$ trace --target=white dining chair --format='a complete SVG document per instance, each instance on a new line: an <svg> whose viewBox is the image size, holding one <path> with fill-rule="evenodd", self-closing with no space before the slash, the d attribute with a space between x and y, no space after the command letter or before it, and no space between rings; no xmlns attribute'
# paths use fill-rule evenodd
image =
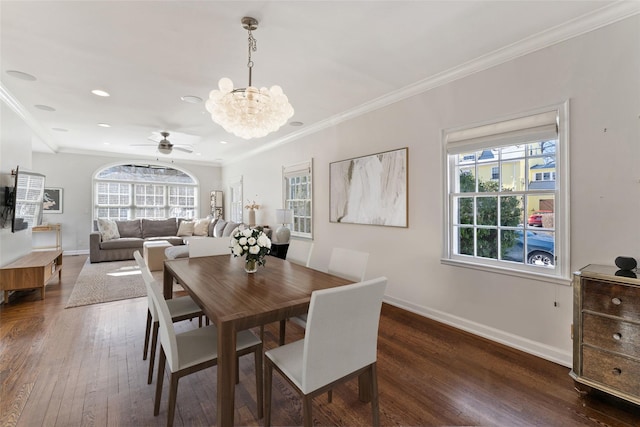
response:
<svg viewBox="0 0 640 427"><path fill-rule="evenodd" d="M328 273L356 282L364 281L369 255L368 253L355 250L342 248L334 248L331 254L328 269ZM289 319L294 323L298 324L299 326L306 327L307 315L303 314ZM285 333L281 321L280 341L280 345L284 345L284 337Z"/></svg>
<svg viewBox="0 0 640 427"><path fill-rule="evenodd" d="M312 241L307 240L291 239L287 251L286 260L293 263L309 267L314 244Z"/></svg>
<svg viewBox="0 0 640 427"><path fill-rule="evenodd" d="M215 238L213 237L204 237L202 238L193 238L188 240L189 259L190 258L231 254L230 238L226 237Z"/></svg>
<svg viewBox="0 0 640 427"><path fill-rule="evenodd" d="M147 383L151 385L152 381L156 354L159 324L158 316L155 305L149 292L147 292L148 304L147 318L145 336L143 351L143 360L146 360L150 349L149 367ZM200 317L199 326L203 326L201 319L204 314L202 310L193 300L190 296L175 297L167 302L168 307L172 321L176 322ZM134 257L138 264L144 280L154 280L146 264L139 251L134 251Z"/></svg>
<svg viewBox="0 0 640 427"><path fill-rule="evenodd" d="M312 292L306 330L304 339L269 350L265 354L265 427L271 426L271 411L272 377L275 368L303 398L303 420L305 426L312 426L312 399L317 395L328 391L331 401L331 390L338 384L361 375L369 379L373 421L374 426L379 426L379 410L376 369L378 329L381 307L387 281L384 277L353 284Z"/></svg>
<svg viewBox="0 0 640 427"><path fill-rule="evenodd" d="M159 414L164 375L165 365L169 368L169 395L167 421L167 426L172 427L174 418L179 378L184 376L216 365L218 356L217 339L217 329L215 325L211 325L176 334L167 303L172 300L165 300L159 286L148 271L142 272L147 290L151 295L152 300L156 307L160 326L159 331L161 345L154 407L154 416ZM253 352L255 361L256 381L257 414L259 418L263 418L263 399L262 342L248 330L237 332L236 358Z"/></svg>

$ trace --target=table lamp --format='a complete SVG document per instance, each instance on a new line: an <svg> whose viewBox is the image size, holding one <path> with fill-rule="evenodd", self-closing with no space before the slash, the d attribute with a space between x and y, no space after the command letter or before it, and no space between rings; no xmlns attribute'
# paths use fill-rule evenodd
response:
<svg viewBox="0 0 640 427"><path fill-rule="evenodd" d="M281 244L289 243L290 237L290 230L285 225L293 223L293 210L289 209L276 209L276 223L282 224L276 229L275 235L277 242Z"/></svg>

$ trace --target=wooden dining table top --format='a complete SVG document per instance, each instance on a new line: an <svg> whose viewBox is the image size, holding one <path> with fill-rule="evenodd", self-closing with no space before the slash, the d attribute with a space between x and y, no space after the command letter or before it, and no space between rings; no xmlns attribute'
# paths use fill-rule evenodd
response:
<svg viewBox="0 0 640 427"><path fill-rule="evenodd" d="M342 278L302 266L274 257L268 257L266 265L258 268L256 273L247 273L244 269L244 258L227 255L193 258L185 258L165 261L165 269L164 292L165 298L171 298L172 290L172 278L176 277L213 323L235 322L237 331L305 313L308 309L311 293L316 290L340 286L353 282Z"/></svg>

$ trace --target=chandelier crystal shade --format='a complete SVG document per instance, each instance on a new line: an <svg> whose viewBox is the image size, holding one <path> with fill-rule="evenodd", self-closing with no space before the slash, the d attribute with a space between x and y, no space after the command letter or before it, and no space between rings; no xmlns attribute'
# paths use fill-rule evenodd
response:
<svg viewBox="0 0 640 427"><path fill-rule="evenodd" d="M252 72L253 62L251 58L251 52L256 50L256 41L251 31L257 29L258 21L249 17L243 17L242 22L243 26L248 32L249 52L248 56L249 80L248 87L235 89L231 80L225 77L219 80L218 89L210 91L209 98L205 105L214 122L222 126L226 131L244 139L259 138L277 130L294 114L294 110L280 86L275 85L270 88L263 87L259 89L252 85Z"/></svg>

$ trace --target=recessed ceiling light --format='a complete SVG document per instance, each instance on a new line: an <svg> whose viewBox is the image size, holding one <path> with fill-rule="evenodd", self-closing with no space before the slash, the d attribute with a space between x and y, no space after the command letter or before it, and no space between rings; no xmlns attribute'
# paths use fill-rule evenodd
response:
<svg viewBox="0 0 640 427"><path fill-rule="evenodd" d="M95 95L103 97L109 97L110 95L109 93L103 90L97 89L93 90L90 92L93 93Z"/></svg>
<svg viewBox="0 0 640 427"><path fill-rule="evenodd" d="M220 143L222 144L226 144L229 142L221 140Z"/></svg>
<svg viewBox="0 0 640 427"><path fill-rule="evenodd" d="M303 122L297 121L293 121L289 123L292 126L298 127L303 125Z"/></svg>
<svg viewBox="0 0 640 427"><path fill-rule="evenodd" d="M188 95L186 96L182 96L180 99L185 102L195 104L199 103L203 101L203 99L197 96Z"/></svg>
<svg viewBox="0 0 640 427"><path fill-rule="evenodd" d="M7 70L6 73L16 78L28 81L33 81L37 80L36 77L30 74L23 72L15 70Z"/></svg>
<svg viewBox="0 0 640 427"><path fill-rule="evenodd" d="M51 112L56 111L56 109L52 107L45 105L34 105L34 107L44 111L48 111Z"/></svg>
<svg viewBox="0 0 640 427"><path fill-rule="evenodd" d="M112 144L108 142L104 142L103 145L107 145L107 146Z"/></svg>
<svg viewBox="0 0 640 427"><path fill-rule="evenodd" d="M52 128L52 130L60 132L68 132L68 129L62 128Z"/></svg>
<svg viewBox="0 0 640 427"><path fill-rule="evenodd" d="M203 154L199 152L194 153L198 156L201 156Z"/></svg>
<svg viewBox="0 0 640 427"><path fill-rule="evenodd" d="M101 127L103 127L108 128L112 126L106 123L98 123L97 125Z"/></svg>

